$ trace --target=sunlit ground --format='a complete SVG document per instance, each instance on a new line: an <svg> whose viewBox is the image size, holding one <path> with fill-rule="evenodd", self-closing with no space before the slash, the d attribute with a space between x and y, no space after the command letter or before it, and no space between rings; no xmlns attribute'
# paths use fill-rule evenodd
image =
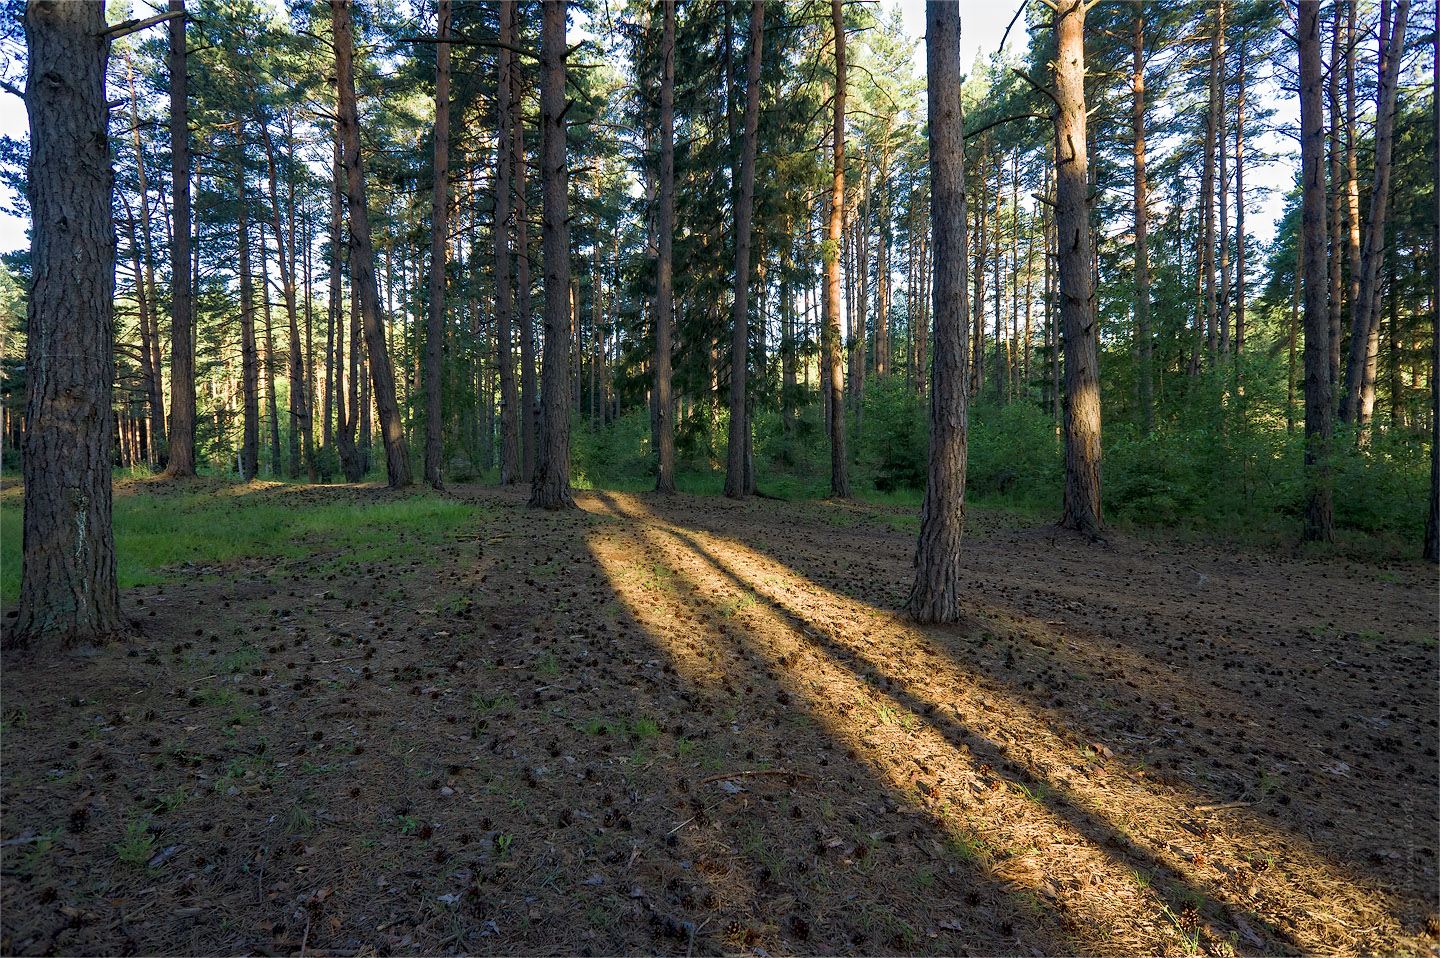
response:
<svg viewBox="0 0 1440 958"><path fill-rule="evenodd" d="M715 643L738 643L756 659L750 679L773 682L861 763L869 776L935 819L990 877L1024 901L1054 910L1079 947L1098 951L1205 947L1248 951L1276 944L1315 953L1384 950L1397 932L1399 900L1326 856L1303 836L1267 821L1246 802L1225 802L1113 760L1111 750L1064 727L1056 715L962 665L951 652L1004 614L977 602L972 623L951 629L919 630L884 611L832 592L733 538L660 518L638 497L600 492L586 507L626 521L590 535L591 550L631 613L687 680L701 687L717 683ZM1086 640L1035 621L1016 621L1028 637L1055 655L1058 676L1086 662ZM692 626L698 605L700 616L718 615L729 623L719 630ZM1177 707L1197 709L1207 696L1198 692Z"/></svg>

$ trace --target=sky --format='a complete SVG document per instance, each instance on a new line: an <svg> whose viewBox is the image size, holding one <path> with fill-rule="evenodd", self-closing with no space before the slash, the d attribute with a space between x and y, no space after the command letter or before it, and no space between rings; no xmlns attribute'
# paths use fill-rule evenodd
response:
<svg viewBox="0 0 1440 958"><path fill-rule="evenodd" d="M960 0L962 7L962 62L968 68L978 56L985 56L995 50L1022 0ZM1247 222L1247 232L1253 232L1261 242L1269 242L1282 210L1284 193L1294 175L1285 162L1247 170L1247 178L1254 189L1252 195L1259 207ZM898 0L907 33L916 40L916 69L923 77L924 63L924 0ZM29 135L23 103L12 94L0 92L0 134L23 139ZM0 253L25 247L28 243L25 221L0 212ZM1023 17L1009 33L1006 49L1022 51L1028 41ZM5 187L0 187L0 205L8 206L14 197L5 196ZM1284 123L1291 109L1283 111L1277 119Z"/></svg>

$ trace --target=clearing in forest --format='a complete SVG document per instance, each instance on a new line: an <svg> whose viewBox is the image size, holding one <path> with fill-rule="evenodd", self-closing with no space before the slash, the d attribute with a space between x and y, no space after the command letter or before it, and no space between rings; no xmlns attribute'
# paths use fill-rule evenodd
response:
<svg viewBox="0 0 1440 958"><path fill-rule="evenodd" d="M133 643L48 661L8 661L4 676L3 953L38 953L838 953L1391 953L1432 949L1436 930L1436 627L1433 570L1423 565L1228 551L1118 536L1095 546L1010 514L972 513L966 546L971 619L956 627L918 629L895 616L909 582L912 514L876 506L578 492L578 514L526 510L523 492L461 487L444 497L357 488L139 482L116 493L126 610L143 630ZM184 562L184 526L207 531L205 560ZM124 566L126 553L166 566L158 571ZM169 547L155 516L178 528Z"/></svg>

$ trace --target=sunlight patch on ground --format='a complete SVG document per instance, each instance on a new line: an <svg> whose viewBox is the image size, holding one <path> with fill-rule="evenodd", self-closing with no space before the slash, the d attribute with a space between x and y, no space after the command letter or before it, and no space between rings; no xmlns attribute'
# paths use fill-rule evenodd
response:
<svg viewBox="0 0 1440 958"><path fill-rule="evenodd" d="M633 496L603 494L599 511L628 518L646 547L639 551L592 543L592 551L633 613L691 682L711 681L706 623L689 620L674 592L683 587L701 596L751 651L768 659L774 675L837 740L851 746L873 775L945 824L996 879L1061 911L1069 928L1103 951L1121 944L1152 950L1161 940L1188 949L1202 945L1250 950L1270 939L1309 951L1371 951L1400 934L1388 895L1334 868L1296 836L1278 834L1243 809L1227 809L1222 821L1197 821L1193 811L1209 799L1144 780L1073 734L1055 728L1053 718L958 666L933 637L875 608L829 591L740 542L664 521Z"/></svg>

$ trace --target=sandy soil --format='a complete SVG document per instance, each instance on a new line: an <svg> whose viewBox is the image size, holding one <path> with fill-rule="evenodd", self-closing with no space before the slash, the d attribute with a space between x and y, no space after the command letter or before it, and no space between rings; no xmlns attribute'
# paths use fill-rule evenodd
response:
<svg viewBox="0 0 1440 958"><path fill-rule="evenodd" d="M238 563L125 595L143 634L131 644L44 662L7 660L4 675L3 953L850 953L1095 954L1434 953L1437 939L1437 591L1433 567L1222 550L1120 536L1096 545L998 514L972 516L967 548L970 618L959 626L919 630L894 616L908 585L914 521L907 511L856 505L580 493L581 513L536 514L517 492L462 487L450 493L475 504L475 528L443 547L412 550L396 565L348 562L318 542L304 561ZM358 522L383 490L283 488L297 502L353 496Z"/></svg>

